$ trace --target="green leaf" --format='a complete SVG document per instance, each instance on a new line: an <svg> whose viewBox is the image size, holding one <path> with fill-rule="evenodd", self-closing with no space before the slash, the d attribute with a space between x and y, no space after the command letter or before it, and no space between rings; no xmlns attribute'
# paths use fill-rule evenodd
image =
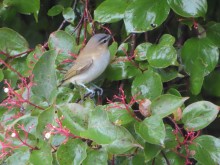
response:
<svg viewBox="0 0 220 165"><path fill-rule="evenodd" d="M97 107L94 111L92 111L89 117L88 130L85 131L81 133L81 136L92 140L101 145L108 150L108 152L115 154L121 154L131 149L136 146L136 147L139 146L135 141L131 134L124 127L113 125L109 120L106 111L101 109L101 107Z"/></svg>
<svg viewBox="0 0 220 165"><path fill-rule="evenodd" d="M116 22L124 18L124 14L125 10L129 3L129 1L125 0L120 0L114 1L110 0L106 0L103 2L95 9L94 14L94 20L101 23L111 23Z"/></svg>
<svg viewBox="0 0 220 165"><path fill-rule="evenodd" d="M55 16L60 14L64 9L65 8L61 5L56 5L54 6L48 10L47 15L50 16Z"/></svg>
<svg viewBox="0 0 220 165"><path fill-rule="evenodd" d="M209 23L207 26L206 33L208 38L215 44L219 47L220 47L220 40L219 42L220 34L220 23Z"/></svg>
<svg viewBox="0 0 220 165"><path fill-rule="evenodd" d="M57 55L54 50L53 52L52 50L44 53L36 64L33 70L34 77L34 81L36 84L36 85L32 87L32 91L37 95L43 97L47 102L51 103L56 96L57 87L55 67L55 60Z"/></svg>
<svg viewBox="0 0 220 165"><path fill-rule="evenodd" d="M182 75L180 75L177 68L171 67L167 67L169 68L159 69L154 69L154 71L158 73L161 77L162 82L168 82L178 77L182 77Z"/></svg>
<svg viewBox="0 0 220 165"><path fill-rule="evenodd" d="M119 57L121 58L117 58L111 65L109 65L105 72L107 79L116 81L118 80L129 79L135 76L140 73L141 73L141 71L129 61L128 62L127 57Z"/></svg>
<svg viewBox="0 0 220 165"><path fill-rule="evenodd" d="M43 134L45 132L47 124L52 124L54 123L55 113L55 108L52 106L46 109L39 115L38 120L38 124L36 129L37 129L38 138L42 138L43 139L45 138Z"/></svg>
<svg viewBox="0 0 220 165"><path fill-rule="evenodd" d="M28 77L30 74L30 69L27 64L26 61L26 57L21 57L23 58L17 58L12 61L14 62L11 62L11 66L18 72L25 77Z"/></svg>
<svg viewBox="0 0 220 165"><path fill-rule="evenodd" d="M0 83L4 78L4 74L2 69L0 69Z"/></svg>
<svg viewBox="0 0 220 165"><path fill-rule="evenodd" d="M167 94L166 94L159 96L159 97L152 101L152 103L150 107L150 109L152 113L152 115L157 116L161 116L159 117L163 118L171 114L179 108L184 102L184 101L188 99L189 98L186 98L178 97L173 95Z"/></svg>
<svg viewBox="0 0 220 165"><path fill-rule="evenodd" d="M106 108L108 115L110 121L114 123L119 123L117 124L122 125L127 124L133 121L134 119L127 111L124 105L119 103L114 103L112 104L108 104Z"/></svg>
<svg viewBox="0 0 220 165"><path fill-rule="evenodd" d="M5 161L7 165L21 165L28 164L29 162L30 152L28 147L23 147L21 148L20 148L16 150L15 149L15 153L8 157Z"/></svg>
<svg viewBox="0 0 220 165"><path fill-rule="evenodd" d="M139 74L139 75L135 77L134 81L133 81L131 89L132 89L132 94L134 97L135 95L137 99L142 99L146 98L149 99L153 99L157 97L161 94L162 90L162 84L160 76L156 73L151 71L147 71L142 74Z"/></svg>
<svg viewBox="0 0 220 165"><path fill-rule="evenodd" d="M4 6L13 7L19 12L23 14L27 14L34 13L35 17L36 21L37 20L37 16L39 12L40 8L40 0L33 0L29 1L25 0L4 0L3 2Z"/></svg>
<svg viewBox="0 0 220 165"><path fill-rule="evenodd" d="M23 37L19 34L13 30L8 28L0 28L0 48L1 52L3 52L9 55L9 56L13 56L24 52L28 50L29 48L28 43L25 39L24 37Z"/></svg>
<svg viewBox="0 0 220 165"><path fill-rule="evenodd" d="M190 149L192 153L195 153L195 155L193 155L193 159L194 158L200 163L203 165L211 165L218 164L220 161L220 139L212 136L206 135L202 135L194 140L192 144L190 145Z"/></svg>
<svg viewBox="0 0 220 165"><path fill-rule="evenodd" d="M220 73L217 69L216 71L211 72L211 74L206 77L205 78L204 84L203 85L204 89L209 95L213 96L220 97L220 90L219 86L220 82Z"/></svg>
<svg viewBox="0 0 220 165"><path fill-rule="evenodd" d="M86 157L87 155L86 151L87 149L87 144L78 139L69 139L67 143L66 144L62 144L58 149L57 154L57 159L59 163L59 164L64 165L80 165Z"/></svg>
<svg viewBox="0 0 220 165"><path fill-rule="evenodd" d="M166 1L154 0L136 0L129 4L127 8L126 9L124 19L126 30L129 33L135 32L136 33L141 33L150 30L155 29L153 28L160 26L166 19L169 13L170 9Z"/></svg>
<svg viewBox="0 0 220 165"><path fill-rule="evenodd" d="M207 0L167 0L168 3L173 10L178 14L184 17L205 17L205 15L207 11Z"/></svg>
<svg viewBox="0 0 220 165"><path fill-rule="evenodd" d="M59 112L59 116L64 116L64 118L62 122L64 126L70 130L70 132L74 134L75 135L80 135L80 132L85 131L87 127L89 111L90 110L81 105L76 103L68 103L70 104L66 104L59 106L58 105Z"/></svg>
<svg viewBox="0 0 220 165"><path fill-rule="evenodd" d="M76 17L74 12L72 8L70 7L69 7L63 10L63 16L65 20L71 23L74 23L75 17Z"/></svg>
<svg viewBox="0 0 220 165"><path fill-rule="evenodd" d="M41 149L37 150L34 150L31 152L30 161L33 165L37 165L42 164L42 162L46 165L52 165L52 159L53 161L51 149L50 145L43 141L40 141L43 143L39 144L42 146L38 147Z"/></svg>
<svg viewBox="0 0 220 165"><path fill-rule="evenodd" d="M160 146L148 143L145 143L144 148L145 161L147 162L151 160L159 154L162 148Z"/></svg>
<svg viewBox="0 0 220 165"><path fill-rule="evenodd" d="M182 54L181 54L184 66L186 71L190 76L191 88L191 92L195 95L196 95L201 92L200 91L203 83L204 76L208 75L214 69L218 62L219 56L218 46L217 48L208 38L197 39L199 38L191 38L186 41L182 49Z"/></svg>
<svg viewBox="0 0 220 165"><path fill-rule="evenodd" d="M41 45L37 45L35 48L35 50L28 54L26 61L28 68L29 66L29 71L30 69L32 70L39 59L45 51L45 49L41 47L43 46Z"/></svg>
<svg viewBox="0 0 220 165"><path fill-rule="evenodd" d="M77 45L75 40L73 36L72 36L66 32L61 30L57 31L56 31L50 34L48 42L49 48L52 49L56 50L56 52L60 53L64 53L68 55L69 54L73 53L77 53L78 51L78 49L76 49L76 45Z"/></svg>
<svg viewBox="0 0 220 165"><path fill-rule="evenodd" d="M152 116L147 118L142 122L140 123L139 128L139 133L143 139L152 144L163 145L164 145L165 135L166 137L165 127L163 123L163 121L160 117L156 116Z"/></svg>
<svg viewBox="0 0 220 165"><path fill-rule="evenodd" d="M151 47L153 45L150 43L141 43L143 44L139 44L136 48L134 54L135 52L135 60L140 61L148 60L147 59L147 53Z"/></svg>
<svg viewBox="0 0 220 165"><path fill-rule="evenodd" d="M107 164L108 160L108 155L106 151L102 150L89 150L91 151L87 152L87 156L85 160L83 161L82 165L92 165L90 164L97 165L107 165L108 163Z"/></svg>
<svg viewBox="0 0 220 165"><path fill-rule="evenodd" d="M164 68L170 65L174 64L177 58L177 53L175 49L172 45L174 44L175 40L176 39L172 36L168 34L164 34L161 38L158 45L152 45L148 50L150 51L147 51L147 59L150 65L157 68Z"/></svg>
<svg viewBox="0 0 220 165"><path fill-rule="evenodd" d="M184 128L188 130L197 131L202 129L209 125L211 122L215 120L219 111L219 107L210 102L206 101L200 101L192 104L191 104L184 109L183 112L182 121L184 124Z"/></svg>
<svg viewBox="0 0 220 165"><path fill-rule="evenodd" d="M175 63L177 58L177 53L173 45L175 41L175 38L172 36L168 34L164 34L161 38L159 42L159 44L143 43L137 46L137 47L135 50L135 56L136 54L135 60L139 61L148 60L149 64L154 67L157 68L164 68Z"/></svg>

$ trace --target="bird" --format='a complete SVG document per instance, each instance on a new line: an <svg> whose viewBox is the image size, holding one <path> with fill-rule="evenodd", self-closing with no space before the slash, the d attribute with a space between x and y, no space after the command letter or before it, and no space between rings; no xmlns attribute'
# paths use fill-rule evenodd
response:
<svg viewBox="0 0 220 165"><path fill-rule="evenodd" d="M108 48L108 44L111 38L111 35L100 33L101 34L96 34L90 38L90 39L86 45L80 52L74 63L74 65L68 70L64 76L63 80L61 82L60 86L66 85L70 83L77 85L83 86L88 92L92 92L94 95L94 91L86 87L85 84L92 82L94 80L100 76L105 70L110 62L110 53ZM102 93L104 91L101 91L101 95Z"/></svg>

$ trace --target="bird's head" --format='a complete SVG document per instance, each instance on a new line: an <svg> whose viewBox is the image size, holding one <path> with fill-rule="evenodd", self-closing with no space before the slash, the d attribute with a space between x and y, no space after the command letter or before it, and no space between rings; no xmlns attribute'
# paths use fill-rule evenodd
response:
<svg viewBox="0 0 220 165"><path fill-rule="evenodd" d="M108 46L109 40L111 39L111 35L106 34L102 33L98 34L95 34L95 35L91 37L86 46L86 48L92 49L93 47L94 49L101 48L107 48Z"/></svg>

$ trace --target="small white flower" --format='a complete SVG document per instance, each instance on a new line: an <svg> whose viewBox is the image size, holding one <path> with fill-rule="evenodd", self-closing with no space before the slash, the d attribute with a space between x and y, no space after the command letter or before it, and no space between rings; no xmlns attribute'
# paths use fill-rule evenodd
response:
<svg viewBox="0 0 220 165"><path fill-rule="evenodd" d="M9 92L9 89L8 88L4 88L4 92L7 93Z"/></svg>
<svg viewBox="0 0 220 165"><path fill-rule="evenodd" d="M45 138L48 139L51 137L51 133L49 132L48 131L45 135Z"/></svg>
<svg viewBox="0 0 220 165"><path fill-rule="evenodd" d="M15 137L16 135L16 133L12 133L11 136L11 137Z"/></svg>

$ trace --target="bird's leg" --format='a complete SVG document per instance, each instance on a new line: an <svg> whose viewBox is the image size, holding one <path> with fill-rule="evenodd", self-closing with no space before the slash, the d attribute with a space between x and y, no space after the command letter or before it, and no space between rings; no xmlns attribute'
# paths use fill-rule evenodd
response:
<svg viewBox="0 0 220 165"><path fill-rule="evenodd" d="M91 89L90 89L83 84L81 83L77 83L77 85L81 86L85 89L86 89L88 93L86 94L90 93L92 94L90 94L92 98L95 94L95 91Z"/></svg>
<svg viewBox="0 0 220 165"><path fill-rule="evenodd" d="M101 96L103 93L103 89L99 87L94 84L91 85L93 86L95 91L97 91L98 96Z"/></svg>

